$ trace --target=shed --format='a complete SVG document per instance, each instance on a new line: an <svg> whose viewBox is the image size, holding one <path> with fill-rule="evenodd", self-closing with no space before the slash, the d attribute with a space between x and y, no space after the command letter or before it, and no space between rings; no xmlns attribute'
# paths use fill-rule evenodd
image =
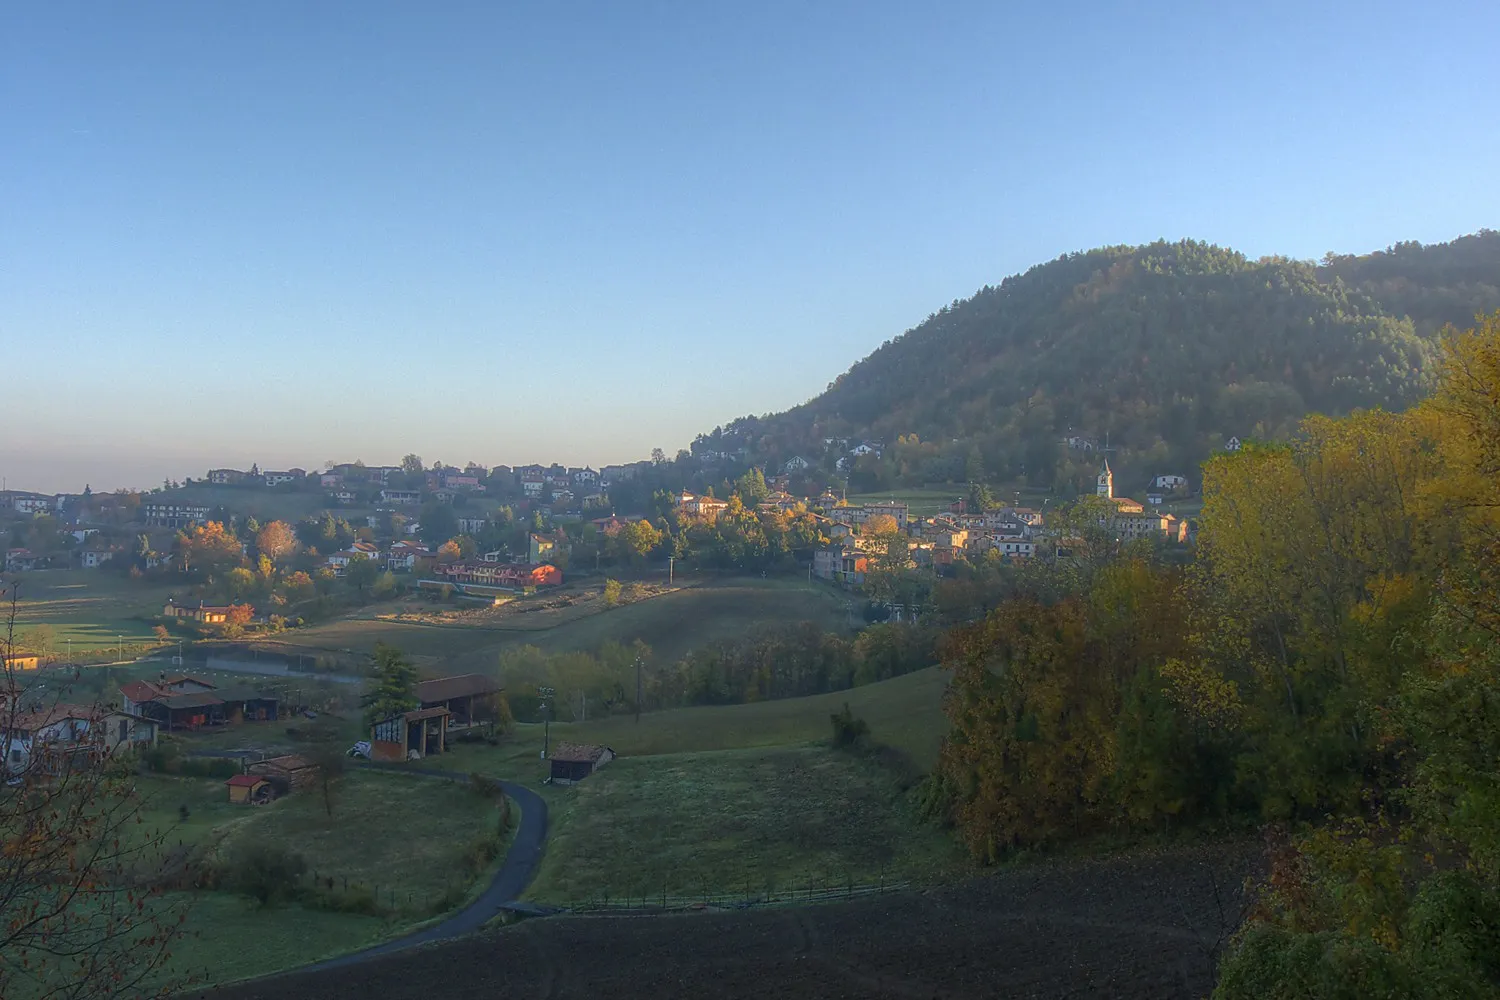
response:
<svg viewBox="0 0 1500 1000"><path fill-rule="evenodd" d="M274 783L277 779L292 788L302 787L316 781L319 769L314 762L299 755L292 754L267 759L249 765L247 770L251 776L260 776Z"/></svg>
<svg viewBox="0 0 1500 1000"><path fill-rule="evenodd" d="M614 751L610 747L559 742L551 754L550 781L555 784L571 785L586 777L615 758Z"/></svg>
<svg viewBox="0 0 1500 1000"><path fill-rule="evenodd" d="M268 801L271 796L271 784L265 777L255 774L241 774L229 778L225 783L228 788L230 802L236 804L248 804L259 801Z"/></svg>
<svg viewBox="0 0 1500 1000"><path fill-rule="evenodd" d="M451 713L447 707L429 707L401 713L374 724L371 729L372 759L385 761L406 759L412 754L421 757L445 751L448 719Z"/></svg>

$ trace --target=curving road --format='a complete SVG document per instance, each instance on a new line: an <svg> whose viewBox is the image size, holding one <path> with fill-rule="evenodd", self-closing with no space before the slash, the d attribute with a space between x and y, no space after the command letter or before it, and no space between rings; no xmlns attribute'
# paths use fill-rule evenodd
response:
<svg viewBox="0 0 1500 1000"><path fill-rule="evenodd" d="M521 821L501 866L480 896L457 912L439 922L363 950L288 971L300 972L343 967L424 944L452 939L476 931L517 900L534 877L542 856L547 830L547 805L535 791L511 782L496 779L504 792L521 808ZM471 777L466 773L371 762L360 766L433 778L466 782Z"/></svg>

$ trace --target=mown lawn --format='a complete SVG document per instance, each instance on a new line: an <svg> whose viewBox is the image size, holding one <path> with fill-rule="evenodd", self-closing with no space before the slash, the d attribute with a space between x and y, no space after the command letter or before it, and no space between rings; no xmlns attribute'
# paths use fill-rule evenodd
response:
<svg viewBox="0 0 1500 1000"><path fill-rule="evenodd" d="M133 644L154 643L151 623L142 619L159 614L173 588L159 584L132 580L123 574L102 570L45 570L20 575L17 612L18 639L27 646L44 625L51 651L60 657L66 657L71 639L74 654L106 651L122 643L128 648Z"/></svg>
<svg viewBox="0 0 1500 1000"><path fill-rule="evenodd" d="M868 759L816 746L807 746L620 758L555 799L548 849L529 897L554 904L608 898L803 891L811 887L924 879L958 870L963 863L955 843L938 829L918 823L893 777Z"/></svg>

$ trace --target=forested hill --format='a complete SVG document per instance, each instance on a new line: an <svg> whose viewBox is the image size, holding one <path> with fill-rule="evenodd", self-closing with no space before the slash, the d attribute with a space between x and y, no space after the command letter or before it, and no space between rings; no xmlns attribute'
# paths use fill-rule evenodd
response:
<svg viewBox="0 0 1500 1000"><path fill-rule="evenodd" d="M738 420L695 441L694 453L727 452L773 466L799 454L830 474L848 447L868 439L885 444L884 457L854 461L852 487L877 490L903 483L1019 478L1050 488L1091 475L1097 460L1065 445L1067 436L1103 441L1118 449L1110 460L1134 474L1189 470L1228 438L1284 435L1308 412L1342 413L1360 407L1402 408L1427 392L1436 335L1446 323L1468 326L1476 313L1500 308L1500 232L1484 231L1443 245L1404 243L1367 256L1327 256L1321 264L1278 258L1250 260L1237 252L1193 241L1104 248L1063 256L950 305L857 363L817 398L779 415Z"/></svg>

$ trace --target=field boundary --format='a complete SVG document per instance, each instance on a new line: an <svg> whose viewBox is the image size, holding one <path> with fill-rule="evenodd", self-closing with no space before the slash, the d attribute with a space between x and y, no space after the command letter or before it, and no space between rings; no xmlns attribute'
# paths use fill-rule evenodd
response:
<svg viewBox="0 0 1500 1000"><path fill-rule="evenodd" d="M822 880L809 881L806 888L791 887L781 893L771 889L758 893L751 891L740 893L709 893L694 895L627 896L619 898L604 897L571 903L557 908L560 913L582 915L594 914L651 916L665 913L704 910L738 910L768 906L812 904L873 896L911 889L912 883L906 880L887 881L883 879L876 882L838 884Z"/></svg>

